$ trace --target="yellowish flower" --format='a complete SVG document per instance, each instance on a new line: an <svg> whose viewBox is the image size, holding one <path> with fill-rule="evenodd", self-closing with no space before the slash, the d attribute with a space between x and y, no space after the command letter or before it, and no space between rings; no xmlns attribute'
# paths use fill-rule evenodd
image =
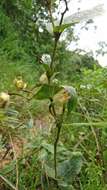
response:
<svg viewBox="0 0 107 190"><path fill-rule="evenodd" d="M63 103L63 104L67 102L70 98L70 96L68 92L64 89L61 90L61 91L57 93L54 97L54 102L56 102Z"/></svg>
<svg viewBox="0 0 107 190"><path fill-rule="evenodd" d="M0 108L4 108L9 105L10 101L10 97L8 93L2 92L0 94Z"/></svg>
<svg viewBox="0 0 107 190"><path fill-rule="evenodd" d="M25 83L22 79L22 77L18 77L20 78L15 78L14 81L14 83L16 87L18 90L22 90L26 88L27 87L27 83Z"/></svg>

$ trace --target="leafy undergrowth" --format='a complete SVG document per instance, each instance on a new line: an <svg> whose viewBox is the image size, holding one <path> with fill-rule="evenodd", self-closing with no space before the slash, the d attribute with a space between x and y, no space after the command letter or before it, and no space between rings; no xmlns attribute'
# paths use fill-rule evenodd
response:
<svg viewBox="0 0 107 190"><path fill-rule="evenodd" d="M48 101L42 101L41 103L34 99L28 102L22 97L12 97L10 106L5 111L1 109L0 116L1 122L0 129L1 133L0 140L0 151L1 159L0 163L1 189L4 190L12 189L11 185L16 186L18 185L19 189L27 190L31 189L32 190L53 190L58 189L65 190L69 190L73 189L78 190L82 189L85 190L106 190L106 175L107 161L106 157L107 153L106 148L106 139L107 135L106 128L107 124L106 119L107 108L105 98L106 100L106 87L105 76L106 72L99 70L93 72L89 71L88 72L84 71L84 78L81 84L77 86L78 96L78 105L76 111L73 111L67 118L65 117L59 143L57 152L58 152L57 158L58 166L57 170L58 174L58 180L55 179L54 168L54 162L53 157L54 153L54 149L53 145L56 133L54 120L50 114L48 114ZM7 154L5 154L9 146L10 148ZM90 79L90 86L88 86L88 82Z"/></svg>

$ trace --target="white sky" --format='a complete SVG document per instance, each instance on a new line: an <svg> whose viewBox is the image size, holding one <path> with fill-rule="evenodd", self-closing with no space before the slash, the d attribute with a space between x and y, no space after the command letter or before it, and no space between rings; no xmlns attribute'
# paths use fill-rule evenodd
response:
<svg viewBox="0 0 107 190"><path fill-rule="evenodd" d="M95 56L95 50L99 49L98 48L98 43L99 41L103 41L107 42L107 9L107 0L75 0L69 0L69 12L66 14L70 15L69 14L77 12L79 6L81 11L87 9L89 9L99 4L104 4L104 8L105 12L101 15L103 16L99 16L94 19L94 23L97 27L97 30L93 30L95 29L91 26L90 26L88 31L84 30L81 31L77 29L78 30L80 34L79 35L80 39L79 42L79 46L78 48L84 49L88 51L93 50ZM103 56L98 56L99 63L103 66L107 66L107 55ZM77 30L76 33L78 34ZM80 3L77 2L80 1Z"/></svg>

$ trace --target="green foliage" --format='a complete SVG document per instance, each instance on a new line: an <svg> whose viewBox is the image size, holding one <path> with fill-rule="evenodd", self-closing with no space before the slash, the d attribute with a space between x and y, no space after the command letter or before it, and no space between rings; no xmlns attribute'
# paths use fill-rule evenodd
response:
<svg viewBox="0 0 107 190"><path fill-rule="evenodd" d="M0 189L7 190L15 187L16 182L18 179L18 188L25 190L55 190L59 189L64 190L107 190L107 184L106 175L107 167L107 153L106 149L107 129L106 125L107 121L107 69L99 66L97 61L91 56L87 54L81 55L81 53L71 52L66 49L66 41L61 41L56 43L56 36L72 25L66 24L53 28L54 35L49 34L45 25L50 19L49 10L49 5L44 1L23 1L3 0L0 4L0 91L4 91L10 94L10 103L9 107L4 109L0 108L0 151L1 161L4 166L0 165L0 179L2 182ZM24 89L19 91L14 87L13 80L21 75L28 86ZM50 62L43 63L41 59L43 54L47 54L51 57ZM43 80L38 82L38 78L44 71L47 78L46 82ZM56 10L57 6L56 1L52 1L52 13ZM7 145L12 145L10 152L4 157ZM56 102L54 98L60 92L62 93ZM22 152L19 146L22 144ZM15 152L19 154L15 158ZM8 160L8 166L4 163ZM73 29L71 35L73 40ZM5 177L4 182L2 177Z"/></svg>
<svg viewBox="0 0 107 190"><path fill-rule="evenodd" d="M63 24L60 26L55 26L53 30L55 34L56 33L61 33L66 29L72 26L73 25L77 24L75 23L70 23L68 24Z"/></svg>
<svg viewBox="0 0 107 190"><path fill-rule="evenodd" d="M43 85L41 85L43 86L39 88L39 91L38 89L36 95L35 93L35 98L41 100L45 99L49 99L53 97L56 93L62 89L63 88L55 85L51 85L45 84Z"/></svg>

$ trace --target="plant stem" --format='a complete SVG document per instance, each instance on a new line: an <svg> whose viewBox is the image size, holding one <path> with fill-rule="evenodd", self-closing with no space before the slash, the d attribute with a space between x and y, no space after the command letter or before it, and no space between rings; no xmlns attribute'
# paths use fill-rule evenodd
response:
<svg viewBox="0 0 107 190"><path fill-rule="evenodd" d="M51 114L54 118L56 122L57 133L56 138L54 144L54 164L55 174L55 178L57 178L57 147L60 135L60 133L63 121L63 116L65 111L65 107L63 104L63 108L61 116L60 114L61 117L58 121L57 119L56 112L54 108L54 105L52 103L53 100L51 100L51 103L49 107L49 110ZM51 22L53 27L54 41L54 46L52 54L50 67L51 71L51 77L53 73L55 68L54 62L56 53L57 47L60 37L62 33L63 32L57 31L59 32L55 32L54 29L55 26L52 14L51 4L51 0L50 2L47 0L46 0L48 9L50 16ZM65 9L62 13L59 25L60 26L62 25L65 13L68 11L68 5L67 0L64 0L65 5ZM49 84L50 82L50 77L49 79Z"/></svg>
<svg viewBox="0 0 107 190"><path fill-rule="evenodd" d="M56 52L58 40L55 40L54 45L54 47L52 57L51 65L50 66L51 70L53 70L53 65Z"/></svg>
<svg viewBox="0 0 107 190"><path fill-rule="evenodd" d="M55 174L55 178L57 178L57 147L60 135L62 124L61 123L57 123L56 125L57 129L58 127L57 134L54 144L54 164Z"/></svg>
<svg viewBox="0 0 107 190"><path fill-rule="evenodd" d="M61 17L60 21L60 25L61 27L64 17L64 16L68 10L68 5L67 0L64 0L65 5L65 9L62 14Z"/></svg>
<svg viewBox="0 0 107 190"><path fill-rule="evenodd" d="M58 33L53 31L54 33L55 40L53 52L52 57L51 65L50 66L51 70L53 70L53 65L56 52L58 42L60 38L62 32L58 32ZM59 26L61 26L63 22L64 16L68 10L68 5L66 0L64 0L65 4L65 9L62 14L61 17L60 21ZM54 23L51 10L51 6L49 7L48 8L50 15L51 21L53 28L54 31Z"/></svg>

